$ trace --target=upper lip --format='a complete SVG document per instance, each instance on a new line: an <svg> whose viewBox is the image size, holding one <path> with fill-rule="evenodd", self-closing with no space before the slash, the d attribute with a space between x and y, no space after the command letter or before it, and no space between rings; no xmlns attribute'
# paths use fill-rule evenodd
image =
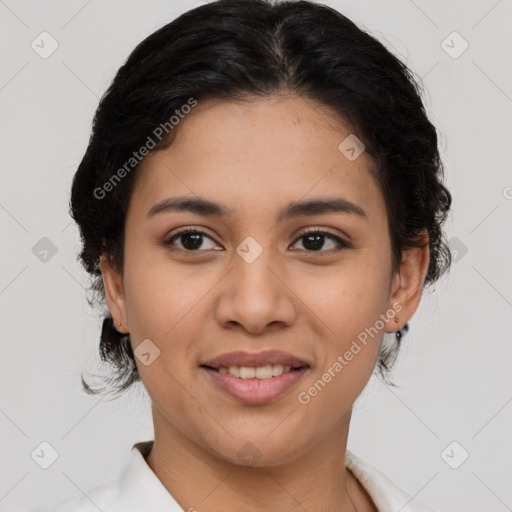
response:
<svg viewBox="0 0 512 512"><path fill-rule="evenodd" d="M233 366L256 367L270 365L277 365L290 366L294 368L301 368L309 365L305 360L284 352L276 350L265 350L267 351L254 352L237 351L223 354L207 361L201 364L201 366L206 366L217 369L221 367L227 368Z"/></svg>

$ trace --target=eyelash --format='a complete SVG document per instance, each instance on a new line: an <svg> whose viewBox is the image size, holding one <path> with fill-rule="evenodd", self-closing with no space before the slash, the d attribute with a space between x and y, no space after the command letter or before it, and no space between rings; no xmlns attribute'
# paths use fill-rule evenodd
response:
<svg viewBox="0 0 512 512"><path fill-rule="evenodd" d="M318 228L314 228L303 232L297 237L293 245L303 238L311 234L320 234L325 235L326 238L338 244L338 248L334 249L313 251L314 250L301 249L303 251L314 254L330 253L337 252L350 247L350 245L338 236ZM214 239L205 232L196 228L186 228L174 234L163 243L167 246L172 246L174 240L179 238L182 235L191 233L204 235L212 240ZM189 253L199 253L204 251L202 250L189 250L173 247L172 250L174 250Z"/></svg>

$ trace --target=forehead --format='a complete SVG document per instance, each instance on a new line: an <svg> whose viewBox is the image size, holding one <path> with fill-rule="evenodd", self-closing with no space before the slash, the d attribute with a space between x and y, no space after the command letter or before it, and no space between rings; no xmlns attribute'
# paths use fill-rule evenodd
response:
<svg viewBox="0 0 512 512"><path fill-rule="evenodd" d="M238 206L266 211L284 203L321 196L339 196L359 205L370 213L383 215L384 201L378 186L370 172L371 157L364 152L354 160L348 159L340 150L340 146L351 134L350 127L326 108L309 99L297 97L272 97L241 102L210 100L198 104L193 111L181 120L173 142L165 149L152 152L141 165L142 178L136 188L133 199L148 208L169 195L194 195L215 200L236 211Z"/></svg>

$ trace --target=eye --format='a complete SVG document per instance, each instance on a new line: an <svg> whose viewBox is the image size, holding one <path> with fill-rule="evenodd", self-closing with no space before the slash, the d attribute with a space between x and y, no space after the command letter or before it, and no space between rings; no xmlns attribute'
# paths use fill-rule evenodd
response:
<svg viewBox="0 0 512 512"><path fill-rule="evenodd" d="M213 247L203 247L204 236L213 242L215 241L204 232L195 228L186 228L176 233L163 243L167 246L174 246L174 241L177 240L180 242L181 246L174 247L175 249L190 252L196 252L200 249L212 249L217 250Z"/></svg>
<svg viewBox="0 0 512 512"><path fill-rule="evenodd" d="M174 234L163 243L167 246L171 246L175 249L187 252L198 252L201 250L220 250L215 248L215 241L203 231L196 228L186 228ZM303 240L303 246L305 251L310 252L335 252L351 246L342 239L331 233L319 229L315 229L304 232L300 235L298 240ZM213 242L213 246L209 247L204 247L205 238ZM330 250L323 250L327 239L331 244ZM175 243L179 242L180 246Z"/></svg>
<svg viewBox="0 0 512 512"><path fill-rule="evenodd" d="M313 229L315 230L310 230L301 234L298 240L303 240L303 245L308 252L335 252L349 247L349 244L339 237L335 235L320 229ZM324 246L326 240L330 241L332 246L333 244L335 249L327 250L321 250Z"/></svg>

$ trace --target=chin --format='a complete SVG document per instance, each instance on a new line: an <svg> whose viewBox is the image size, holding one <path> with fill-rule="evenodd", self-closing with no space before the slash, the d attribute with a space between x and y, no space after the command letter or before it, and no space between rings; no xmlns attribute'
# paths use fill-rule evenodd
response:
<svg viewBox="0 0 512 512"><path fill-rule="evenodd" d="M299 457L304 450L297 446L291 447L288 441L291 437L276 436L275 439L269 439L266 434L256 433L252 436L248 435L244 437L231 438L221 445L209 445L209 450L213 455L230 463L250 468L276 467L289 462Z"/></svg>

